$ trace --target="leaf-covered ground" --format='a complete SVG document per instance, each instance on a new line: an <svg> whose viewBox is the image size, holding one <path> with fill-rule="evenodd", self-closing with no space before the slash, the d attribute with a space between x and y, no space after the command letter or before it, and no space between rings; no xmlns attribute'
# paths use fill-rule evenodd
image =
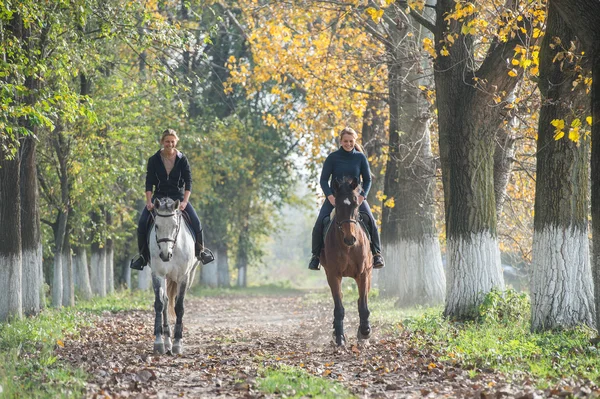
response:
<svg viewBox="0 0 600 399"><path fill-rule="evenodd" d="M331 342L332 304L324 299L314 302L299 293L280 296L250 296L189 298L186 303L184 322L184 355L153 355L153 316L150 303L149 310L103 314L93 328L84 329L79 337L66 340L57 350L60 358L88 372L91 378L86 389L88 397L213 397L226 398L295 397L297 392L283 387L271 394L260 390L260 381L269 370L290 366L331 382L338 382L356 397L375 398L443 397L520 398L583 396L598 397L597 388L568 382L544 390L536 389L525 374L509 377L487 370L469 371L439 360L436 354L426 349L411 346L408 332L373 323L373 334L369 344L357 346L355 335L358 324L356 303L347 303L345 324L348 343L344 349L335 348Z"/></svg>

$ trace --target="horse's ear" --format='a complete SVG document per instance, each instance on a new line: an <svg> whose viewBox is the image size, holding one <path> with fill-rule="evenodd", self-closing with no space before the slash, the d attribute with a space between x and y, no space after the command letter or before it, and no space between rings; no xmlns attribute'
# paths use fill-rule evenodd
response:
<svg viewBox="0 0 600 399"><path fill-rule="evenodd" d="M155 209L158 209L160 206L160 202L158 198L155 198L154 202L153 203Z"/></svg>
<svg viewBox="0 0 600 399"><path fill-rule="evenodd" d="M352 190L355 190L358 186L358 181L354 176L350 181L350 183L349 181Z"/></svg>
<svg viewBox="0 0 600 399"><path fill-rule="evenodd" d="M334 193L338 191L340 186L340 181L339 183L338 179L333 179L332 184L332 188L334 192Z"/></svg>
<svg viewBox="0 0 600 399"><path fill-rule="evenodd" d="M180 204L180 200L176 200L173 205L173 210L175 210L179 209Z"/></svg>

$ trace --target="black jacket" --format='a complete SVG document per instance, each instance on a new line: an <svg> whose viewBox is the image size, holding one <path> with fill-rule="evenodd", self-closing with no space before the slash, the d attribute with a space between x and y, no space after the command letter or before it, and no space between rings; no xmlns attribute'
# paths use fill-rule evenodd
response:
<svg viewBox="0 0 600 399"><path fill-rule="evenodd" d="M175 161L174 166L169 175L167 175L166 169L160 155L160 150L148 159L145 188L145 191L153 192L153 197L160 198L168 197L174 200L183 200L185 191L191 191L192 185L192 179L190 165L186 156L182 153L178 151Z"/></svg>

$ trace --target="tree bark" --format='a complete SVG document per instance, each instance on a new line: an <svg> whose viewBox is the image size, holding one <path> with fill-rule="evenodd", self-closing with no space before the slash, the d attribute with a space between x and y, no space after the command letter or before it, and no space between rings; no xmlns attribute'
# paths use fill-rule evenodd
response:
<svg viewBox="0 0 600 399"><path fill-rule="evenodd" d="M475 65L473 36L461 33L462 26L477 15L472 15L463 21L445 20L446 16L455 9L455 0L440 0L437 5L437 13L435 33L436 57L434 63L439 128L440 152L444 190L447 243L447 294L444 315L454 319L472 319L478 316L478 308L486 294L495 288L503 290L504 285L497 242L496 223L496 208L494 190L494 136L503 121L502 108L494 103L493 96L511 92L520 79L509 77L505 59L513 57L515 46L526 41L520 32L506 42L494 40L481 64ZM455 35L455 43L448 48L444 48L447 34ZM449 55L441 55L443 49Z"/></svg>
<svg viewBox="0 0 600 399"><path fill-rule="evenodd" d="M236 268L238 271L237 287L247 287L248 256L249 243L248 230L248 226L247 221L244 226L239 235L238 244L238 249L236 259Z"/></svg>
<svg viewBox="0 0 600 399"><path fill-rule="evenodd" d="M114 242L110 236L106 239L105 249L106 247L106 257L105 268L106 274L105 279L106 283L106 294L114 294ZM113 222L112 218L112 214L110 212L106 212L106 228L109 235L111 234L110 231Z"/></svg>
<svg viewBox="0 0 600 399"><path fill-rule="evenodd" d="M18 154L11 160L6 159L7 155L0 146L0 224L0 271L0 323L14 317L21 318L23 314L22 299L22 258L20 196L14 190L20 186L20 159Z"/></svg>
<svg viewBox="0 0 600 399"><path fill-rule="evenodd" d="M555 55L564 49L560 46L550 47L558 37L562 43L577 43L576 37L559 15L552 3L549 7L546 33L540 51L540 72L539 87L542 94L542 106L539 119L534 222L531 287L531 330L540 331L566 327L572 327L581 323L592 326L594 322L594 312L592 278L590 264L588 230L588 146L585 140L576 143L567 137L572 113L580 113L584 120L588 109L584 88L572 86L579 74L569 62L554 62ZM556 119L565 121L565 137L558 140L554 139L555 129L550 123Z"/></svg>
<svg viewBox="0 0 600 399"><path fill-rule="evenodd" d="M21 175L20 193L21 197L21 223L22 245L22 291L23 310L26 315L34 315L40 312L43 283L42 264L42 249L39 204L39 195L37 182L36 159L36 139L30 136L24 139L21 148L21 163L20 167Z"/></svg>
<svg viewBox="0 0 600 399"><path fill-rule="evenodd" d="M71 253L70 234L69 228L65 235L61 255L62 273L62 283L63 287L62 302L62 306L71 307L75 305L75 297L74 293L75 289L72 257Z"/></svg>
<svg viewBox="0 0 600 399"><path fill-rule="evenodd" d="M383 147L387 144L387 140L385 132L384 110L386 105L384 100L371 96L367 103L367 107L363 115L362 134L362 143L369 161L372 175L372 185L368 195L367 200L371 207L376 206L381 208L382 202L377 197L377 192L384 192L384 164ZM375 219L380 219L377 214Z"/></svg>
<svg viewBox="0 0 600 399"><path fill-rule="evenodd" d="M394 207L384 205L382 223L382 246L387 265L380 273L379 284L384 295L398 297L397 306L434 305L444 302L445 280L438 237L435 225L434 192L435 184L435 167L432 153L429 126L430 106L418 86L428 83L420 79L422 56L420 48L424 34L416 24L408 26L408 31L396 31L390 38L391 43L387 46L390 120L389 143L389 154L386 169L384 194L388 198L394 198ZM409 31L413 36L405 36Z"/></svg>
<svg viewBox="0 0 600 399"><path fill-rule="evenodd" d="M84 300L88 300L92 298L92 291L90 281L88 266L86 249L82 246L74 246L73 251L74 251L73 260L75 279L75 286L77 294Z"/></svg>
<svg viewBox="0 0 600 399"><path fill-rule="evenodd" d="M220 258L224 257L226 262L227 256L226 251L219 247L209 239L207 234L205 237L207 248L212 248L215 254L215 261L212 262L206 265L201 265L200 281L201 285L207 287L214 288L218 287L219 283L218 270L218 263L220 262Z"/></svg>
<svg viewBox="0 0 600 399"><path fill-rule="evenodd" d="M102 297L106 296L106 247L101 247L99 242L95 241L91 244L90 275L92 286L92 291L94 295Z"/></svg>

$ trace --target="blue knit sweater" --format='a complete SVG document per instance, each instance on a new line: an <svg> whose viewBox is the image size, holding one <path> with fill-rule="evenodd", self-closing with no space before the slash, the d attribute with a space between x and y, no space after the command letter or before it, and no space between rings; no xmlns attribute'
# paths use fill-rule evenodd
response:
<svg viewBox="0 0 600 399"><path fill-rule="evenodd" d="M326 159L321 173L320 182L321 187L326 196L333 194L330 184L330 178L340 180L345 177L355 177L360 184L362 180L362 190L361 194L366 198L371 185L371 174L367 158L363 153L354 149L350 152L345 151L342 146L338 150L330 154Z"/></svg>

